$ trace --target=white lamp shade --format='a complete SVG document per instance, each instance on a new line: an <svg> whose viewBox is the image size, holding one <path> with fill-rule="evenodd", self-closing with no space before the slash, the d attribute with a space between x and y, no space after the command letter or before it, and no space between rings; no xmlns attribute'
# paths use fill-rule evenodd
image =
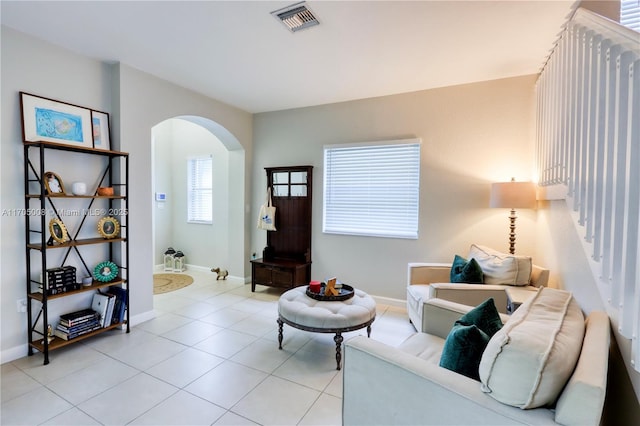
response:
<svg viewBox="0 0 640 426"><path fill-rule="evenodd" d="M493 183L491 187L490 208L532 209L536 209L536 190L534 182L516 182L513 181L509 182Z"/></svg>

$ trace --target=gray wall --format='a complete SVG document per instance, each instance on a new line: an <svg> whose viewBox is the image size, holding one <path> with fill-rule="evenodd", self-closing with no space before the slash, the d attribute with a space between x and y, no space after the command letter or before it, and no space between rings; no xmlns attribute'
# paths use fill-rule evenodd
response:
<svg viewBox="0 0 640 426"><path fill-rule="evenodd" d="M252 116L248 113L182 88L122 64L110 66L70 52L2 26L1 51L2 78L1 83L1 151L0 209L22 208L24 203L22 180L23 172L19 101L18 91L24 91L93 108L111 113L112 148L130 152L130 243L131 259L130 270L132 323L153 317L152 274L154 262L152 251L153 228L151 221L153 203L151 129L157 124L174 117L186 117L192 121L202 121L216 135L229 151L229 179L234 179L235 188L229 195L229 232L239 236L228 243L230 273L239 276L249 276L248 240L251 233L247 204L250 167L246 164L252 159ZM25 297L24 217L3 215L0 219L1 245L0 257L1 297L1 334L0 347L3 361L26 355L26 316L16 311L16 301ZM51 316L86 306L85 294L63 299L51 312ZM87 163L60 159L71 181L82 175ZM94 259L104 260L98 252Z"/></svg>
<svg viewBox="0 0 640 426"><path fill-rule="evenodd" d="M254 124L253 206L252 217L257 217L257 208L263 203L266 186L265 166L314 165L313 206L312 275L315 280L335 276L374 295L405 300L407 262L451 262L455 254L466 256L471 242L508 250L508 209L489 209L490 183L498 181L533 179L533 156L532 133L535 75L515 78L286 111L256 114ZM419 239L413 240L322 234L323 172L323 145L407 138L422 138L421 158ZM533 254L535 250L535 211L519 211L517 253ZM254 231L251 247L260 257L266 241L266 231Z"/></svg>

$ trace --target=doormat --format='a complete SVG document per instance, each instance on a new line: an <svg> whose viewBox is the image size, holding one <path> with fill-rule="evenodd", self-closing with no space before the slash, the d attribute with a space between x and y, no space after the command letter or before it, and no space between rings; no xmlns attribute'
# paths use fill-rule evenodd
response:
<svg viewBox="0 0 640 426"><path fill-rule="evenodd" d="M172 274L154 274L153 276L154 290L153 294L161 294L177 290L188 286L193 283L193 279L191 276L184 274Z"/></svg>

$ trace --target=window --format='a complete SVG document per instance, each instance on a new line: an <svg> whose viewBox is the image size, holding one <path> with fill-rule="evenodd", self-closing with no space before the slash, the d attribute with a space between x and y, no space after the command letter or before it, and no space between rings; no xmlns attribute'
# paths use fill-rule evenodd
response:
<svg viewBox="0 0 640 426"><path fill-rule="evenodd" d="M640 32L640 0L621 0L621 12L620 23L625 26L636 31Z"/></svg>
<svg viewBox="0 0 640 426"><path fill-rule="evenodd" d="M187 175L188 185L188 196L187 205L188 209L187 220L190 223L212 224L212 204L213 206L212 191L213 176L212 169L212 156L206 157L198 157L188 159Z"/></svg>
<svg viewBox="0 0 640 426"><path fill-rule="evenodd" d="M324 187L323 232L328 233L399 238L418 239L419 183L420 161L420 139L405 140L349 145L333 145L324 147Z"/></svg>

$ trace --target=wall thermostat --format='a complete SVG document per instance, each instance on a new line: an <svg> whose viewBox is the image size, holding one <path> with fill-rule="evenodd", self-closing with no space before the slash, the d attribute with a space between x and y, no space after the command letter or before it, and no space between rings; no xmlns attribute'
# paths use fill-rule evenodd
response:
<svg viewBox="0 0 640 426"><path fill-rule="evenodd" d="M166 201L166 193L157 192L156 191L155 196L156 201Z"/></svg>

